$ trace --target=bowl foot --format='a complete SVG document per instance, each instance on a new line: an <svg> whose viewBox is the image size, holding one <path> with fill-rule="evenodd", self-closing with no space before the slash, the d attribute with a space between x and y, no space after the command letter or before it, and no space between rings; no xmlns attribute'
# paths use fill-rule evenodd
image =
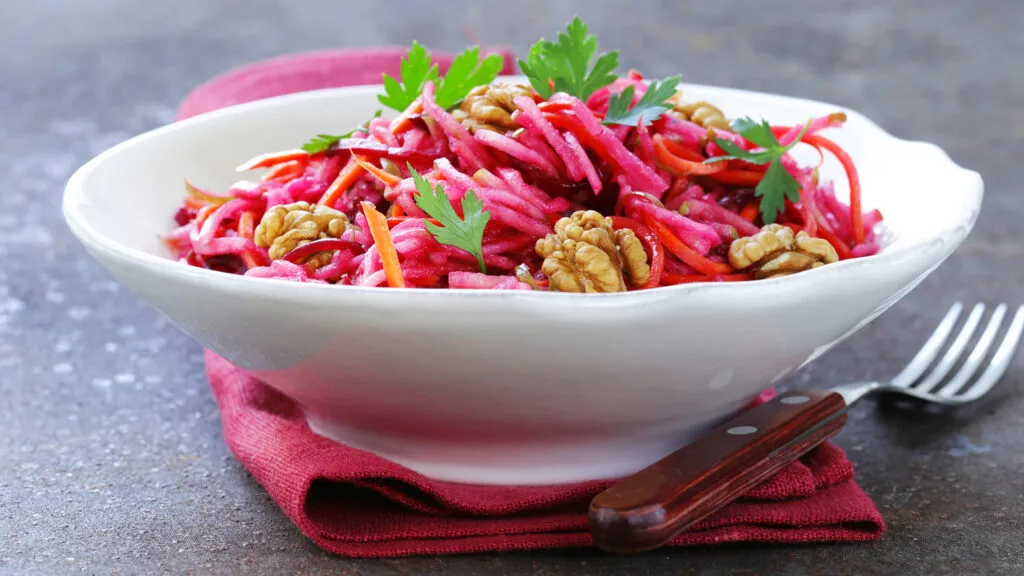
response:
<svg viewBox="0 0 1024 576"><path fill-rule="evenodd" d="M421 438L385 436L346 426L307 414L307 422L313 432L353 448L368 451L435 480L479 485L546 485L619 478L640 470L683 445L707 426L701 425L668 435L649 437L577 439L526 444L521 442L474 444L471 439L458 443L430 443Z"/></svg>

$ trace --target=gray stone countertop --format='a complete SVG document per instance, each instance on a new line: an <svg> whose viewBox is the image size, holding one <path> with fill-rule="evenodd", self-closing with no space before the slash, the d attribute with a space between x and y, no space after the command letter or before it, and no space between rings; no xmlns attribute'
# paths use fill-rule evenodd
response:
<svg viewBox="0 0 1024 576"><path fill-rule="evenodd" d="M891 311L796 376L796 384L816 386L895 373L953 301L1024 302L1024 206L1019 188L1024 175L1024 34L1024 4L1007 0L684 2L396 1L384 2L193 0L155 3L124 0L55 0L17 3L4 0L0 31L0 160L6 174L0 208L0 574L330 574L629 575L1000 574L1024 574L1024 355L1018 355L1010 374L990 399L969 409L938 413L902 410L873 402L858 406L837 441L856 463L859 481L882 509L890 531L877 543L850 545L705 547L618 557L587 550L357 561L326 555L303 538L227 451L203 370L200 348L115 282L88 257L64 226L59 207L63 185L75 167L114 143L170 121L177 102L193 86L233 66L285 53L343 46L407 44L414 38L436 48L459 49L469 42L501 43L521 52L540 35L550 35L578 12L598 34L604 46L622 48L624 64L658 77L684 71L687 80L827 100L862 111L898 136L937 142L957 161L984 174L988 193L976 230L958 253Z"/></svg>

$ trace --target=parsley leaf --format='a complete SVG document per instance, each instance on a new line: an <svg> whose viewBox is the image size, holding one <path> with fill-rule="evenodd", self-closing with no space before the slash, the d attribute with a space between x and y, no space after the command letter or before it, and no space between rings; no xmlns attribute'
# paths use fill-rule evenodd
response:
<svg viewBox="0 0 1024 576"><path fill-rule="evenodd" d="M358 131L364 131L368 130L369 120L361 125L341 135L318 134L300 147L309 154L315 154L326 151L332 145L342 139L349 138ZM378 109L374 114L372 118L379 118L382 114L382 110Z"/></svg>
<svg viewBox="0 0 1024 576"><path fill-rule="evenodd" d="M472 89L478 86L489 84L496 79L504 64L504 58L498 54L490 54L481 61L479 55L480 47L473 47L462 52L455 56L446 74L440 81L435 96L436 103L443 108L449 108L461 102Z"/></svg>
<svg viewBox="0 0 1024 576"><path fill-rule="evenodd" d="M541 39L531 47L526 60L519 60L519 65L533 87L542 97L547 98L557 91L568 93L585 101L592 93L614 81L618 76L613 72L619 66L617 50L601 54L590 67L598 48L596 36L588 34L588 28L578 17L574 17L564 32L560 32L556 43Z"/></svg>
<svg viewBox="0 0 1024 576"><path fill-rule="evenodd" d="M811 120L808 121L793 142L785 146L780 144L772 131L770 124L765 119L758 123L747 117L734 120L731 128L747 140L762 149L746 151L731 141L714 137L714 142L728 154L707 159L704 163L709 163L730 160L741 160L760 165L768 164L768 169L755 189L755 196L761 198L760 209L763 222L767 224L774 223L780 211L784 210L786 198L795 203L800 200L800 185L781 164L781 157L797 144L809 128Z"/></svg>
<svg viewBox="0 0 1024 576"><path fill-rule="evenodd" d="M774 223L778 213L784 210L787 197L792 202L800 202L800 187L797 182L782 165L779 160L776 159L770 162L768 169L755 190L755 196L761 198L760 209L764 223Z"/></svg>
<svg viewBox="0 0 1024 576"><path fill-rule="evenodd" d="M387 74L383 74L382 78L386 94L378 96L378 100L387 107L403 112L421 93L423 88L427 81L435 81L438 77L438 68L422 45L415 41L407 54L401 61L400 70L401 83Z"/></svg>
<svg viewBox="0 0 1024 576"><path fill-rule="evenodd" d="M635 127L642 118L645 125L649 125L665 111L671 109L672 105L665 102L675 94L681 77L677 75L661 81L654 81L650 83L644 95L630 108L635 92L633 85L627 86L621 93L611 95L608 105L608 110L603 123L607 125L614 124L621 124Z"/></svg>
<svg viewBox="0 0 1024 576"><path fill-rule="evenodd" d="M438 184L435 189L410 164L408 167L413 178L417 193L413 198L416 205L432 218L438 221L442 226L427 222L426 227L439 243L463 249L475 257L480 267L481 272L486 273L482 250L483 232L490 218L490 213L483 209L484 205L472 190L467 190L461 201L463 219L459 217L442 185Z"/></svg>
<svg viewBox="0 0 1024 576"><path fill-rule="evenodd" d="M742 135L745 139L758 146L766 148L778 147L779 143L773 133L769 124L766 120L762 120L761 123L756 123L748 117L744 117L736 120L732 123L733 130Z"/></svg>

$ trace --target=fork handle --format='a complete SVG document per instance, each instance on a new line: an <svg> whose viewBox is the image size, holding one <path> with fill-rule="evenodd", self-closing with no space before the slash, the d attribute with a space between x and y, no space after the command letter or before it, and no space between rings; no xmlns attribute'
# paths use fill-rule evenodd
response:
<svg viewBox="0 0 1024 576"><path fill-rule="evenodd" d="M789 390L772 400L750 409L652 465L621 481L594 497L590 504L589 515L591 532L596 545L608 551L625 553L649 550L665 544L677 535L744 494L837 433L846 421L845 401L838 393L822 390Z"/></svg>

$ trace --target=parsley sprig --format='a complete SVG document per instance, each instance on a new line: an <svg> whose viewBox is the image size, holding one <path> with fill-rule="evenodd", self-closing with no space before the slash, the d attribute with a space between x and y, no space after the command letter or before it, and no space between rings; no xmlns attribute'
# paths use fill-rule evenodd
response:
<svg viewBox="0 0 1024 576"><path fill-rule="evenodd" d="M664 112L672 108L672 104L668 103L668 99L675 95L681 76L677 75L661 81L654 81L650 83L644 95L638 100L636 104L630 107L635 94L634 85L629 85L618 94L612 94L609 100L608 109L603 123L607 125L618 124L636 126L642 118L645 125L649 125Z"/></svg>
<svg viewBox="0 0 1024 576"><path fill-rule="evenodd" d="M413 45L405 57L401 59L400 70L401 82L386 73L382 75L382 79L386 94L377 96L380 103L390 108L400 111L405 110L421 93L427 81L435 81L438 77L438 66L434 63L424 47L414 40Z"/></svg>
<svg viewBox="0 0 1024 576"><path fill-rule="evenodd" d="M484 230L490 218L490 213L484 209L484 205L472 190L467 190L461 201L463 217L459 217L442 185L438 183L435 188L419 174L410 164L408 167L414 181L417 193L413 198L416 205L432 218L438 221L442 226L427 221L426 227L439 243L463 249L475 257L480 267L481 272L486 273L486 266L483 258L482 245Z"/></svg>
<svg viewBox="0 0 1024 576"><path fill-rule="evenodd" d="M386 94L378 95L378 100L385 106L402 112L417 99L421 94L426 82L432 81L437 84L435 100L442 108L449 108L461 102L472 88L490 83L496 79L504 64L504 58L498 54L491 54L481 59L479 46L466 49L455 56L446 74L440 78L437 65L422 45L415 41L412 47L400 63L400 81L384 73L382 78Z"/></svg>
<svg viewBox="0 0 1024 576"><path fill-rule="evenodd" d="M369 120L342 135L318 134L301 146L302 150L310 154L315 154L326 151L331 146L340 140L352 137L357 131L367 131L369 128ZM382 114L382 110L378 109L371 118L379 118Z"/></svg>
<svg viewBox="0 0 1024 576"><path fill-rule="evenodd" d="M614 72L618 65L618 50L600 54L591 66L598 48L596 36L588 34L588 28L578 17L574 18L559 35L556 43L541 39L531 47L526 60L519 60L519 65L535 90L543 97L548 98L555 92L565 92L585 101L593 92L613 82L617 77Z"/></svg>
<svg viewBox="0 0 1024 576"><path fill-rule="evenodd" d="M800 201L800 185L781 164L781 157L799 142L810 126L810 119L792 143L784 146L779 143L767 121L763 120L758 123L747 117L732 121L732 130L761 149L746 151L731 141L714 137L714 142L729 154L706 159L704 163L709 163L736 159L760 165L768 164L768 168L755 190L755 196L761 198L760 209L763 222L767 224L774 223L778 215L785 207L785 199L795 202Z"/></svg>
<svg viewBox="0 0 1024 576"><path fill-rule="evenodd" d="M480 47L472 47L455 56L445 76L442 78L435 94L435 101L443 108L449 108L461 102L473 88L490 83L496 79L504 64L504 58L498 54L490 54L480 61Z"/></svg>

